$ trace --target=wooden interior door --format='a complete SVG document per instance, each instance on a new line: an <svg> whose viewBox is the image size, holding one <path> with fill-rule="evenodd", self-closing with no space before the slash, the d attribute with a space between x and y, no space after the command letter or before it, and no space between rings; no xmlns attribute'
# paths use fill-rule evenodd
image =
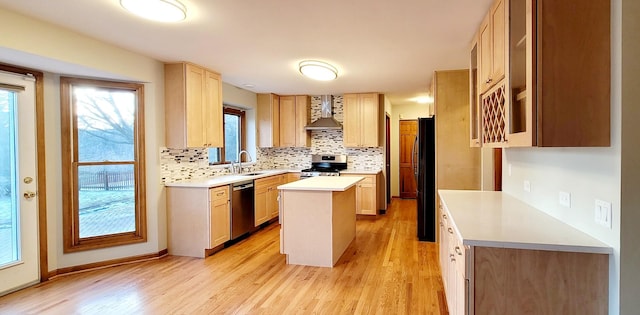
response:
<svg viewBox="0 0 640 315"><path fill-rule="evenodd" d="M414 144L417 134L418 123L417 120L402 120L400 123L399 141L400 145L399 160L400 170L399 175L400 197L403 198L417 198L417 186L413 171L412 163L413 149Z"/></svg>

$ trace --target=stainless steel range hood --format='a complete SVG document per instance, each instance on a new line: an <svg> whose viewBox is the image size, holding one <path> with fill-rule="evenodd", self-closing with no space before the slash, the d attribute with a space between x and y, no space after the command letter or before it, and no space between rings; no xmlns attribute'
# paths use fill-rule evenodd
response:
<svg viewBox="0 0 640 315"><path fill-rule="evenodd" d="M320 97L322 106L321 111L321 117L309 125L305 126L304 130L342 130L342 125L338 121L334 119L332 115L333 99L332 95L324 95Z"/></svg>

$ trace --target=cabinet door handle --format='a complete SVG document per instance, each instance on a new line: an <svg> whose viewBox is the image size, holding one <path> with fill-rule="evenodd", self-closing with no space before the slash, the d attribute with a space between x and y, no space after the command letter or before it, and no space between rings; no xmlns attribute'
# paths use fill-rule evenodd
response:
<svg viewBox="0 0 640 315"><path fill-rule="evenodd" d="M224 192L219 192L215 195L217 196L221 196L224 195Z"/></svg>
<svg viewBox="0 0 640 315"><path fill-rule="evenodd" d="M442 215L443 219L447 219L448 218L446 214L444 214Z"/></svg>
<svg viewBox="0 0 640 315"><path fill-rule="evenodd" d="M460 256L462 256L463 253L462 252L459 246L456 246L455 248L455 252Z"/></svg>
<svg viewBox="0 0 640 315"><path fill-rule="evenodd" d="M453 231L451 227L449 227L448 230L449 233L452 234L453 234Z"/></svg>
<svg viewBox="0 0 640 315"><path fill-rule="evenodd" d="M450 254L449 257L451 262L455 262L456 261L455 256L454 254Z"/></svg>

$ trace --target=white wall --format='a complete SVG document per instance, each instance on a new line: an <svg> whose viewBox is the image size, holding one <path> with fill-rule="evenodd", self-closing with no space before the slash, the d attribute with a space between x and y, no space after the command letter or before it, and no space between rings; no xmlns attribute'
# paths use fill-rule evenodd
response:
<svg viewBox="0 0 640 315"><path fill-rule="evenodd" d="M611 114L611 147L603 148L510 148L503 151L503 190L508 193L576 228L583 231L613 247L615 252L610 261L610 314L619 314L620 259L620 224L621 210L620 206L621 150L621 34L621 0L612 0L612 51ZM612 230L599 225L594 222L594 208L595 198L611 202L613 213ZM566 208L559 205L558 200L559 191L569 192L571 196L571 208ZM523 180L529 180L531 184L531 192L524 192L523 187ZM508 173L511 165L511 174Z"/></svg>
<svg viewBox="0 0 640 315"><path fill-rule="evenodd" d="M3 34L0 38L0 62L41 70L45 72L44 84L46 177L47 191L47 221L49 258L49 270L132 256L156 253L166 248L166 214L164 190L159 177L159 147L164 145L164 127L163 64L157 61L67 30L50 24L38 21L22 15L0 9L0 28ZM63 253L62 233L61 166L61 146L59 74L89 76L137 81L145 83L145 115L147 190L147 229L148 241L144 243L68 254Z"/></svg>
<svg viewBox="0 0 640 315"><path fill-rule="evenodd" d="M414 120L421 117L431 117L432 109L433 104L412 104L410 105L392 105L391 120L391 134L390 138L391 146L391 195L398 198L400 194L399 189L399 171L400 173L399 164L399 120Z"/></svg>

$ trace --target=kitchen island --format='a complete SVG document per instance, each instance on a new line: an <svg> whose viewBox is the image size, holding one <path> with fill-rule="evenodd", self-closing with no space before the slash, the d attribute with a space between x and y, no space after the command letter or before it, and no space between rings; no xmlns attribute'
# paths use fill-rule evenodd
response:
<svg viewBox="0 0 640 315"><path fill-rule="evenodd" d="M355 238L356 204L356 184L364 179L363 177L350 177L318 176L278 186L280 193L280 243L281 253L286 255L287 264L293 264L323 267L333 267L349 245Z"/></svg>

